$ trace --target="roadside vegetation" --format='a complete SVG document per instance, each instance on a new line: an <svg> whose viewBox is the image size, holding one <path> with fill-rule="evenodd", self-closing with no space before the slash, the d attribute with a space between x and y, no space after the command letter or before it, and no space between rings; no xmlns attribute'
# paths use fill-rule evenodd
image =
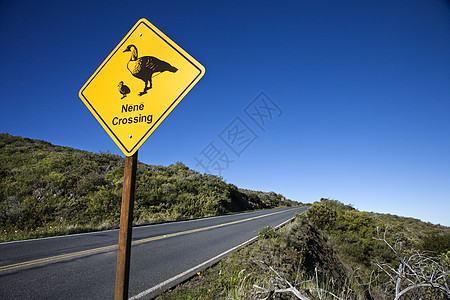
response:
<svg viewBox="0 0 450 300"><path fill-rule="evenodd" d="M278 230L268 227L259 232L259 239L251 245L235 252L214 266L198 274L192 279L161 295L157 299L342 299L450 299L450 228L423 222L419 220L389 215L361 212L336 200L322 199L312 205L305 214L297 215L292 222Z"/></svg>
<svg viewBox="0 0 450 300"><path fill-rule="evenodd" d="M29 139L0 133L0 241L7 241L113 228L118 227L123 179L124 158L110 153L94 153L61 146L56 146L44 141ZM225 183L220 177L199 173L178 162L169 166L157 166L138 163L135 198L134 223L140 224L205 217L249 210L295 205L298 203L285 199L282 195L272 192L268 193L241 189L232 184Z"/></svg>
<svg viewBox="0 0 450 300"><path fill-rule="evenodd" d="M361 212L336 200L322 199L309 207L305 214L295 216L294 220L279 230L267 227L258 232L259 239L251 245L237 251L207 270L198 273L194 278L159 296L158 299L382 299L450 299L450 228L413 219L384 214ZM0 242L112 228L119 224L124 158L108 153L94 153L53 145L47 142L0 134ZM138 163L134 216L134 223L138 224L212 216L248 210L298 205L279 194L245 190L224 182L220 177L199 173L179 163L165 167Z"/></svg>

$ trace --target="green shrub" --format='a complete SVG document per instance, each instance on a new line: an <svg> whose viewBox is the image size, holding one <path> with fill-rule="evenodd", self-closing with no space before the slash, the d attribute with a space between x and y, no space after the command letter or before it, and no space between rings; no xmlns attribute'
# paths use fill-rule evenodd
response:
<svg viewBox="0 0 450 300"><path fill-rule="evenodd" d="M321 229L328 229L333 227L336 221L337 214L336 210L331 208L323 201L321 202L316 202L307 210L306 214L309 220L316 226Z"/></svg>
<svg viewBox="0 0 450 300"><path fill-rule="evenodd" d="M438 234L440 233L433 233L426 235L423 240L419 245L420 250L425 251L429 251L433 252L437 254L444 254L450 251L450 233Z"/></svg>

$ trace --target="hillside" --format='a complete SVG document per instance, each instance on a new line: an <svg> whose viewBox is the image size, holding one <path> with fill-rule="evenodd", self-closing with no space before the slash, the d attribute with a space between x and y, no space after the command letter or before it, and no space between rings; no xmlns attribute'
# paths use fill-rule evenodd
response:
<svg viewBox="0 0 450 300"><path fill-rule="evenodd" d="M312 205L305 214L297 215L291 223L278 230L271 228L265 228L259 232L259 239L251 245L239 250L207 270L200 272L192 279L157 297L158 300L179 299L318 299L362 299L366 300L379 299L450 299L450 228L423 222L415 219L383 214L361 212L336 200L322 199Z"/></svg>
<svg viewBox="0 0 450 300"><path fill-rule="evenodd" d="M121 195L123 180L124 158L110 153L94 153L61 146L56 146L44 141L12 136L8 134L0 134L0 215L1 241L117 227L119 223ZM204 217L248 210L287 206L297 204L276 193L245 190L224 182L220 177L200 173L190 169L180 162L166 167L138 163L135 199L134 224L142 224L163 221Z"/></svg>

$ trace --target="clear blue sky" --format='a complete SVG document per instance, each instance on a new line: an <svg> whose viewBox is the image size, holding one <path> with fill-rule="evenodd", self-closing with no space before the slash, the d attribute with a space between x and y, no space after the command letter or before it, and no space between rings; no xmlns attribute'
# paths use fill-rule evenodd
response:
<svg viewBox="0 0 450 300"><path fill-rule="evenodd" d="M202 64L206 69L206 74L139 150L139 160L147 164L167 165L180 161L201 172L206 172L196 159L206 161L211 158L210 172L221 175L227 181L240 187L281 193L295 201L312 202L327 197L339 200L361 210L396 214L450 226L450 4L445 1L225 1L15 1L0 1L1 70L0 87L1 94L0 131L90 151L123 154L78 97L78 91L139 18L146 18ZM263 91L268 98L256 98Z"/></svg>

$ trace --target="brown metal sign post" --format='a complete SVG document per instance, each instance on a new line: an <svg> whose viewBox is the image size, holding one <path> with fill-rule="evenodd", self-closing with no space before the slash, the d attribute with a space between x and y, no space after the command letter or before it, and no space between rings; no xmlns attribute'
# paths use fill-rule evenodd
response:
<svg viewBox="0 0 450 300"><path fill-rule="evenodd" d="M134 201L135 187L137 167L137 160L138 152L136 151L132 156L128 156L125 158L124 179L123 186L121 210L117 262L116 278L115 293L115 300L124 300L128 299L129 276L130 268L131 245Z"/></svg>

